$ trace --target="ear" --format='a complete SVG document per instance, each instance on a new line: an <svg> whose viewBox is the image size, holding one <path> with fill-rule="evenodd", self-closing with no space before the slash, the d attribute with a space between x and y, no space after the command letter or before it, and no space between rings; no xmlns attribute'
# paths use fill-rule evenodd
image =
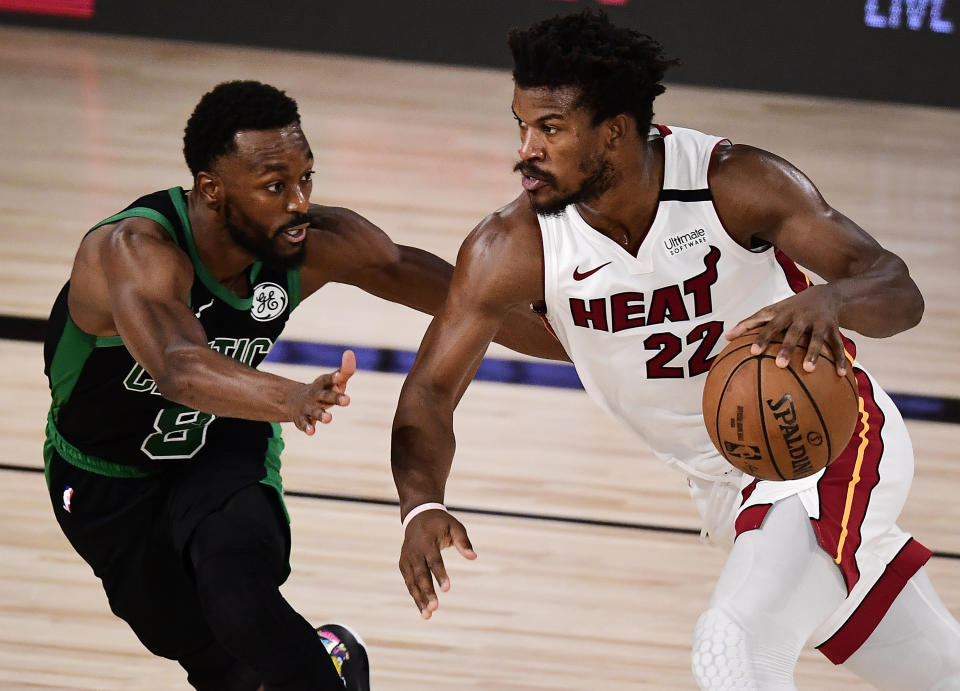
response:
<svg viewBox="0 0 960 691"><path fill-rule="evenodd" d="M608 119L605 124L606 140L607 147L611 149L615 149L623 145L628 135L633 128L631 126L631 120L626 114L618 114Z"/></svg>
<svg viewBox="0 0 960 691"><path fill-rule="evenodd" d="M195 178L194 188L195 192L204 205L213 210L218 210L221 206L225 195L222 181L217 174L205 171L200 171Z"/></svg>

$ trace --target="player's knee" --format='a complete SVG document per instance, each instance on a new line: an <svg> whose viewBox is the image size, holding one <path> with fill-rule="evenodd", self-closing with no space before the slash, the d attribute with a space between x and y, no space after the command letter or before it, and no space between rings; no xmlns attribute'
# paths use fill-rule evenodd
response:
<svg viewBox="0 0 960 691"><path fill-rule="evenodd" d="M712 608L705 611L700 617L695 628L692 652L692 670L696 681L700 688L713 691L740 690L752 691L759 688L754 678L749 660L747 631L724 611L718 608Z"/></svg>

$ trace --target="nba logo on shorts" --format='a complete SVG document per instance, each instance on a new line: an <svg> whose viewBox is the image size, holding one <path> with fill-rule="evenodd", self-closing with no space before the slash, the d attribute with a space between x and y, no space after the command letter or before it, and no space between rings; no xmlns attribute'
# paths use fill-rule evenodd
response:
<svg viewBox="0 0 960 691"><path fill-rule="evenodd" d="M250 315L256 320L262 322L272 320L283 313L288 303L288 297L283 287L271 282L266 282L257 285L254 289Z"/></svg>
<svg viewBox="0 0 960 691"><path fill-rule="evenodd" d="M62 506L68 513L71 512L71 502L74 491L70 486L66 486L63 492L62 499Z"/></svg>

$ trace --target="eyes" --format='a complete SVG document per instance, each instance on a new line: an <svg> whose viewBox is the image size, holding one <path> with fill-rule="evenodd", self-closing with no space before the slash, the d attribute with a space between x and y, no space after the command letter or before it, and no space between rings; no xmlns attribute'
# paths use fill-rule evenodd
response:
<svg viewBox="0 0 960 691"><path fill-rule="evenodd" d="M555 134L560 131L558 127L544 122L539 124L537 128L544 134L548 136ZM515 117L517 123L520 130L521 134L525 133L528 127L528 124Z"/></svg>
<svg viewBox="0 0 960 691"><path fill-rule="evenodd" d="M286 189L286 183L281 181L275 181L265 186L265 189L274 194L282 194ZM312 177L315 172L311 170L302 175L299 181L301 185L306 185L312 182Z"/></svg>

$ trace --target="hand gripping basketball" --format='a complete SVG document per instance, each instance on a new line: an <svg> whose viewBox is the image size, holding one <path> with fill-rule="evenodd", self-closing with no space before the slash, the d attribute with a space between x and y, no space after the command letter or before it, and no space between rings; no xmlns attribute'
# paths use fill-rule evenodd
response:
<svg viewBox="0 0 960 691"><path fill-rule="evenodd" d="M428 510L415 517L406 528L399 563L399 567L409 592L424 619L429 619L439 606L438 598L433 585L434 577L444 593L450 590L450 583L441 554L443 549L454 545L463 557L472 560L477 558L463 524L444 510Z"/></svg>
<svg viewBox="0 0 960 691"><path fill-rule="evenodd" d="M817 472L834 460L848 445L859 417L859 395L853 368L849 367L843 377L837 375L836 362L825 344L818 357L833 366L806 370L803 365L806 349L806 339L801 339L785 367L777 366L776 362L783 340L782 335L772 338L764 351L756 355L750 351L758 332L752 331L733 339L716 357L706 379L702 400L704 421L712 441L723 457L746 474L765 480L788 480L802 478Z"/></svg>

